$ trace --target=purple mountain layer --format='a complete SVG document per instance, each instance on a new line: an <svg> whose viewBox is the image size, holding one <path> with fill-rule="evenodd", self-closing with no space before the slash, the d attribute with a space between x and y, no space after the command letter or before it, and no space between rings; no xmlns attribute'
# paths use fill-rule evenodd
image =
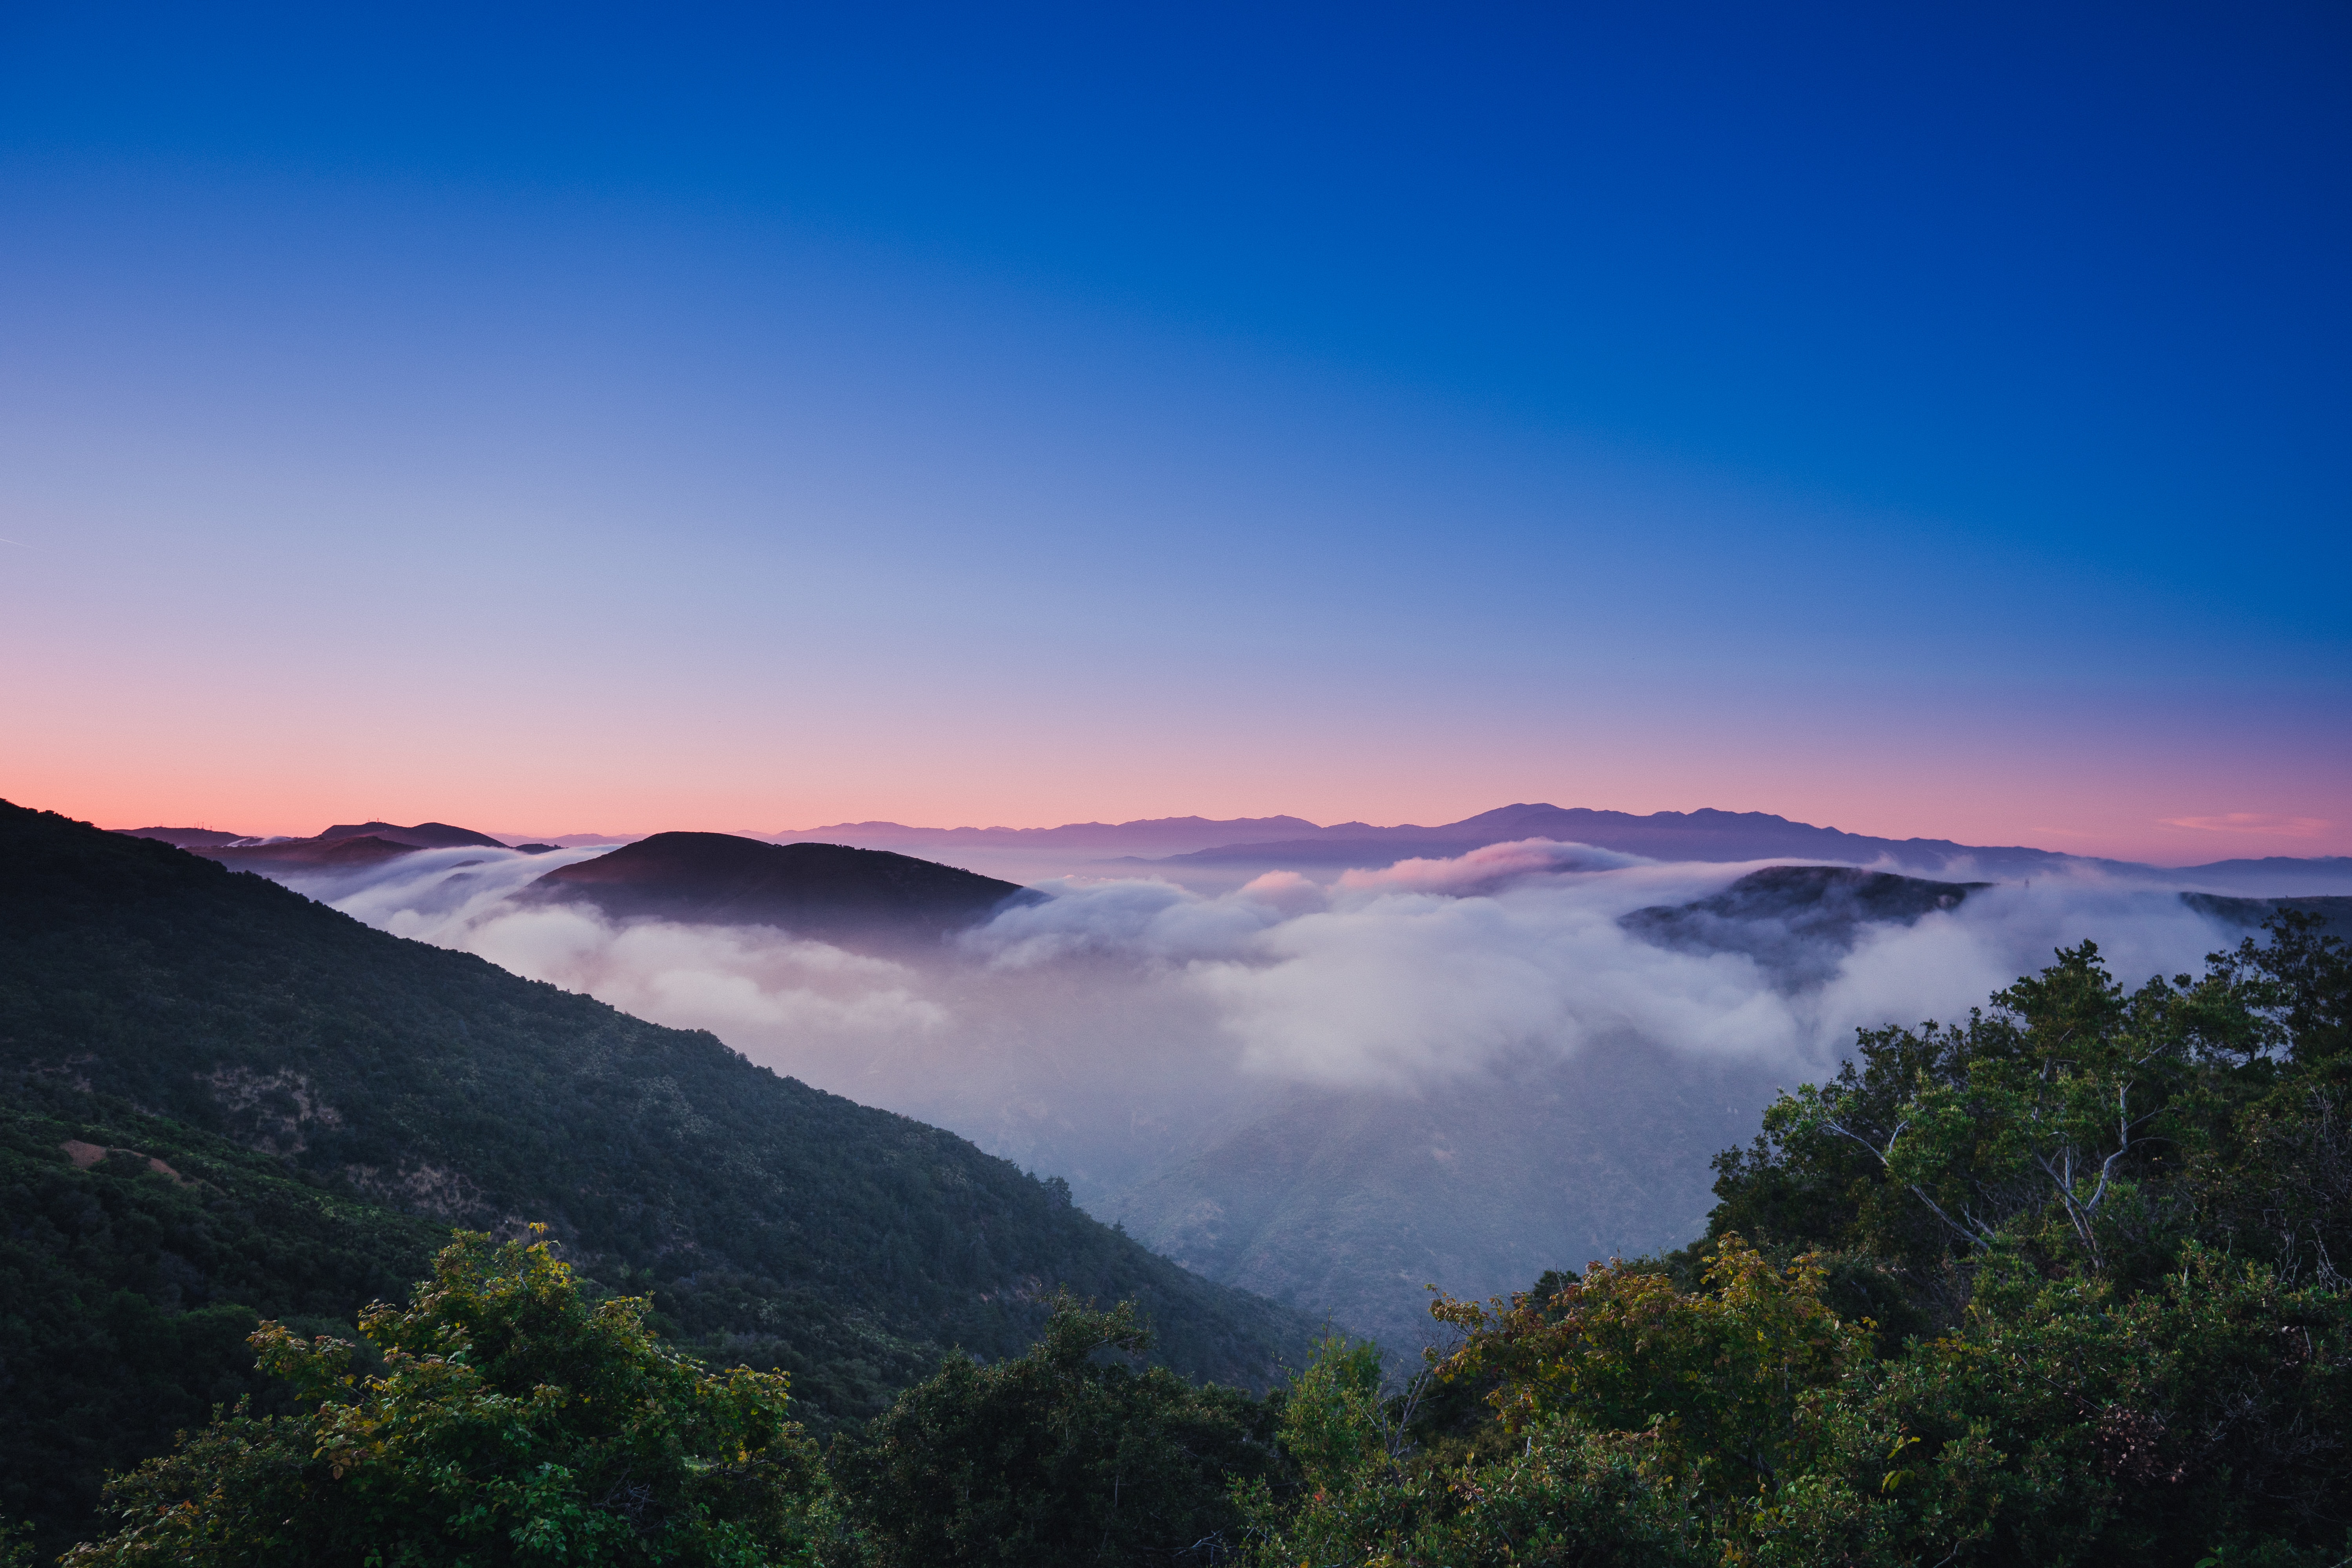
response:
<svg viewBox="0 0 2352 1568"><path fill-rule="evenodd" d="M802 830L781 830L768 837L777 841L851 842L870 847L889 846L1060 848L1131 855L1145 852L1171 855L1217 847L1297 837L1328 832L1304 818L1280 816L1218 820L1192 816L1137 820L1116 824L1090 822L1044 828L974 827L933 828L881 821L845 823Z"/></svg>
<svg viewBox="0 0 2352 1568"><path fill-rule="evenodd" d="M1792 858L1874 866L1910 871L2012 879L2069 869L2096 868L2128 882L2249 896L2352 894L2352 857L2242 858L2174 868L2074 857L2036 847L1969 846L1941 838L1885 838L1797 822L1771 814L1709 809L1643 815L1522 802L1447 824L1381 826L1352 821L1324 826L1293 816L1218 820L1194 816L1069 824L1048 828L926 827L880 820L759 835L771 842L823 842L982 862L1022 880L1080 866L1157 867L1176 877L1197 871L1216 879L1241 879L1265 869L1378 868L1405 858L1455 857L1485 845L1537 837L1579 842L1663 860L1724 862ZM310 844L363 836L414 847L499 847L500 839L450 825L366 823L332 826ZM214 854L238 836L215 830L157 827L128 831ZM541 836L540 842L563 845L634 838L635 835Z"/></svg>
<svg viewBox="0 0 2352 1568"><path fill-rule="evenodd" d="M1192 816L1032 828L933 828L887 822L846 823L772 836L781 841L823 840L931 853L1018 851L1101 857L1100 863L1244 875L1268 869L1378 868L1405 858L1455 857L1486 845L1535 837L1580 842L1663 860L1731 862L1778 858L1850 863L2012 879L2072 868L2098 868L2126 881L2272 896L2352 892L2352 857L2244 858L2177 868L2077 857L2036 847L1973 846L1939 838L1893 839L1797 822L1772 814L1707 809L1642 815L1521 802L1448 824L1381 826L1353 821L1323 826L1292 816L1216 820Z"/></svg>
<svg viewBox="0 0 2352 1568"><path fill-rule="evenodd" d="M2030 847L1972 847L1944 839L1889 839L1795 822L1771 814L1706 809L1639 816L1620 812L1519 803L1444 826L1377 827L1357 822L1336 825L1294 839L1223 844L1166 858L1203 864L1268 863L1375 867L1408 858L1447 858L1489 844L1539 838L1582 843L1658 859L1724 862L1792 857L1835 861L1889 862L1939 870L1956 862L2020 874L2064 864L2071 857Z"/></svg>

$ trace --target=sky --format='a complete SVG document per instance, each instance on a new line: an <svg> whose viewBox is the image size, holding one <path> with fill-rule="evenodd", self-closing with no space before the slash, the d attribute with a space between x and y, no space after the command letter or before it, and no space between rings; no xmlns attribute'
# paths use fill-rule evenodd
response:
<svg viewBox="0 0 2352 1568"><path fill-rule="evenodd" d="M849 819L1024 826L1186 814L1441 822L1504 804L1764 810L1848 829L2191 863L2238 855L2352 854L2352 18L2341 6L400 7L0 5L0 795L103 822L296 833L371 816L537 832L794 828Z"/></svg>

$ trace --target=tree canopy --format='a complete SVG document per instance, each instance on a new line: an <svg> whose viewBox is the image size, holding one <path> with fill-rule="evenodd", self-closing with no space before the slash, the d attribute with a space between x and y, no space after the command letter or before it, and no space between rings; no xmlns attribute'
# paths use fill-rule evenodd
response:
<svg viewBox="0 0 2352 1568"><path fill-rule="evenodd" d="M381 1360L380 1371L356 1374L352 1343L265 1322L251 1337L262 1366L297 1387L303 1409L288 1416L256 1415L242 1405L107 1487L115 1533L67 1554L72 1568L130 1568L139 1564L251 1565L615 1564L740 1565L829 1563L841 1539L830 1486L815 1447L788 1417L785 1377L742 1368L716 1373L662 1347L647 1326L643 1298L588 1301L545 1241L496 1243L480 1233L459 1233L404 1310L378 1304L362 1315L360 1329Z"/></svg>
<svg viewBox="0 0 2352 1568"><path fill-rule="evenodd" d="M954 1568L959 1565L1041 1568L1225 1560L1240 1546L1241 1510L1229 1494L1234 1485L1276 1477L1283 1468L1267 1408L1236 1389L1192 1385L1162 1368L1134 1365L1150 1338L1132 1301L1099 1311L1063 1293L1055 1298L1045 1334L1027 1354L989 1366L952 1354L936 1376L910 1390L857 1442L837 1446L836 1460L878 1563L886 1568Z"/></svg>

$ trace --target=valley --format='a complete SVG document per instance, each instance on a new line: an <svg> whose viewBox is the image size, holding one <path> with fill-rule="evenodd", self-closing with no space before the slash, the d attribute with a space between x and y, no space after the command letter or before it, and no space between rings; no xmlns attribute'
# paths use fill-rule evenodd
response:
<svg viewBox="0 0 2352 1568"><path fill-rule="evenodd" d="M2127 972L2177 972L2292 906L2352 931L2352 898L2218 895L2238 869L2129 868L1930 840L1864 840L1753 813L1574 813L1511 806L1440 829L1337 827L1301 840L1299 818L931 833L977 864L989 853L1083 853L1098 873L1020 884L890 849L668 832L606 847L489 851L465 829L362 824L321 835L316 854L393 834L446 840L361 861L254 867L385 929L469 952L647 1018L703 1030L789 1077L952 1131L1024 1169L1066 1179L1078 1206L1191 1270L1415 1355L1431 1336L1428 1287L1476 1295L1509 1289L1538 1260L1581 1262L1680 1246L1706 1212L1712 1154L1750 1138L1777 1088L1833 1068L1853 1034L1895 1008L1944 1016L2077 931L2098 935ZM1184 885L1191 842L1284 833L1245 844L1252 877ZM1853 849L1866 866L1758 862L1769 844ZM1485 841L1494 833L1566 823L1615 845ZM2268 866L2274 885L2352 887L2328 862ZM1879 869L1897 848L1916 866L2028 868L2000 880ZM1380 864L1346 866L1292 852L1318 842ZM868 841L917 845L920 831L859 824ZM1123 866L1107 850L1142 845L1177 857Z"/></svg>

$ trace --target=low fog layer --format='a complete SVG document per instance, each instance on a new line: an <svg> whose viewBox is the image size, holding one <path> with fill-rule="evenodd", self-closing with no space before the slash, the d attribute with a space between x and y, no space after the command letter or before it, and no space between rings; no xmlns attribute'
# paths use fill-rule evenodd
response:
<svg viewBox="0 0 2352 1568"><path fill-rule="evenodd" d="M1538 839L1319 879L1276 871L1220 894L1146 879L1046 881L1049 901L1006 910L919 958L872 956L764 929L612 921L577 906L517 905L510 895L551 868L603 851L428 850L345 875L289 881L379 928L457 949L667 1024L709 1029L747 1056L809 1083L948 1127L1038 1173L1067 1175L1081 1203L1201 1270L1318 1309L1396 1344L1419 1342L1426 1283L1479 1294L1522 1286L1539 1269L1685 1242L1707 1208L1708 1156L1751 1135L1772 1090L1831 1072L1857 1026L1958 1016L2063 944L2095 938L2124 980L2189 970L2242 934L2166 892L2082 876L1989 886L1911 921L1778 930L1741 949L1644 940L1622 916L1717 895L1756 865L1670 864Z"/></svg>

